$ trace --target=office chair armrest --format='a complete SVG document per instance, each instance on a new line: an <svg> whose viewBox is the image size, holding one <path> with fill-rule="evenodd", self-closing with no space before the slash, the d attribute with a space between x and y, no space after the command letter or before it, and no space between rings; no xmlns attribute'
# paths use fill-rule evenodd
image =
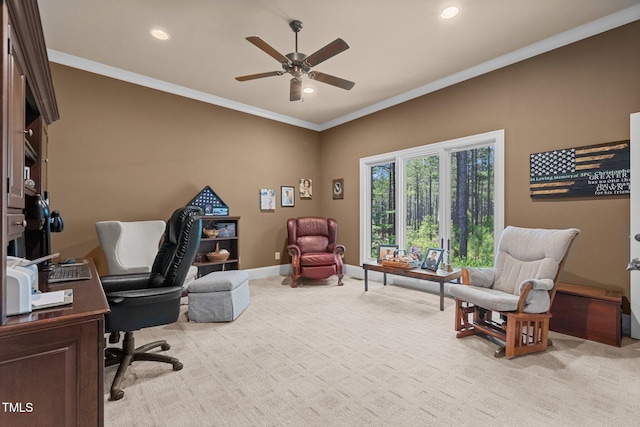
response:
<svg viewBox="0 0 640 427"><path fill-rule="evenodd" d="M117 291L122 291L136 289L142 289L148 287L151 274L149 273L137 273L133 274L109 275L100 277L104 291L107 294Z"/></svg>
<svg viewBox="0 0 640 427"><path fill-rule="evenodd" d="M106 295L109 302L115 304L125 303L130 306L140 304L153 304L174 299L180 297L182 293L182 286L171 286L173 287L150 288L127 290L111 292Z"/></svg>

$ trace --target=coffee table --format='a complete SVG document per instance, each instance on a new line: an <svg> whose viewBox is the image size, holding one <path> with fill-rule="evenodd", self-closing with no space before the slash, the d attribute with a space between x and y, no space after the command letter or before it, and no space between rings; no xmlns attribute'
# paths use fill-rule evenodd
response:
<svg viewBox="0 0 640 427"><path fill-rule="evenodd" d="M394 267L389 267L376 263L363 263L364 275L364 290L368 292L368 271L383 272L383 285L386 286L387 282L387 274L390 274L407 277L436 282L440 284L440 310L444 312L444 283L455 280L460 284L461 269L454 269L450 272L440 269L436 271L426 270L419 268L405 269Z"/></svg>

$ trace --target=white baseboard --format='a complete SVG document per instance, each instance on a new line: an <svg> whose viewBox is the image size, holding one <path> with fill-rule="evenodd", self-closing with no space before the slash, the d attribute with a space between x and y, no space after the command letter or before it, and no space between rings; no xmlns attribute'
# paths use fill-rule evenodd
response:
<svg viewBox="0 0 640 427"><path fill-rule="evenodd" d="M276 276L286 276L291 274L291 264L285 264L283 265L278 265L249 269L245 270L249 273L249 279L258 279ZM363 269L359 266L355 266L346 264L343 266L344 274L347 275L362 279L364 278Z"/></svg>
<svg viewBox="0 0 640 427"><path fill-rule="evenodd" d="M291 274L291 266L289 263L284 265L276 265L265 267L256 268L244 270L249 273L249 279L259 279L271 277L276 276L286 276Z"/></svg>
<svg viewBox="0 0 640 427"><path fill-rule="evenodd" d="M387 284L396 285L437 294L439 294L439 283L388 274L387 277ZM276 276L287 276L291 274L291 264L284 264L245 270L249 273L249 279L258 279ZM349 276L363 280L364 278L364 271L362 267L358 265L354 265L344 264L343 269L345 276ZM370 271L368 275L369 280L383 283L383 273ZM445 283L445 296L449 296L448 288L449 284Z"/></svg>

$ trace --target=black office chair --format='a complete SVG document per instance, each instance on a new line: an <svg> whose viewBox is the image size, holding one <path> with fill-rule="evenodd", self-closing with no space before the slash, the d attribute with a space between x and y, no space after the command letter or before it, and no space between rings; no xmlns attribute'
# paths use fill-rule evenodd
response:
<svg viewBox="0 0 640 427"><path fill-rule="evenodd" d="M183 366L177 358L149 351L158 347L166 351L171 347L165 340L158 341L135 348L134 343L133 332L143 328L163 325L175 322L179 316L182 285L198 250L202 228L200 217L201 209L194 207L185 207L175 211L166 226L164 238L154 262L150 273L143 273L103 276L101 280L111 311L105 318L105 330L110 334L109 343L118 343L121 331L125 333L122 348L110 347L105 350L106 355L105 366L120 364L110 390L110 400L120 400L125 392L120 389L120 384L129 365L136 360L158 361L172 364L174 372L180 370Z"/></svg>

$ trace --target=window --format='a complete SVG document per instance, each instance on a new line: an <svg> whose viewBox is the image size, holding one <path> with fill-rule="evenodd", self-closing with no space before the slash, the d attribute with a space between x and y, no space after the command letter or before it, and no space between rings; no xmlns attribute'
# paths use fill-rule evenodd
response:
<svg viewBox="0 0 640 427"><path fill-rule="evenodd" d="M375 258L379 244L394 244L403 249L437 247L451 247L451 262L456 265L492 266L496 244L504 226L503 197L504 130L487 133L364 158L360 162L361 196L361 262Z"/></svg>
<svg viewBox="0 0 640 427"><path fill-rule="evenodd" d="M377 165L372 165L369 169L371 186L369 192L371 202L370 221L370 234L372 238L369 252L372 258L377 258L377 249L380 244L396 244L396 218L395 163L391 162Z"/></svg>

